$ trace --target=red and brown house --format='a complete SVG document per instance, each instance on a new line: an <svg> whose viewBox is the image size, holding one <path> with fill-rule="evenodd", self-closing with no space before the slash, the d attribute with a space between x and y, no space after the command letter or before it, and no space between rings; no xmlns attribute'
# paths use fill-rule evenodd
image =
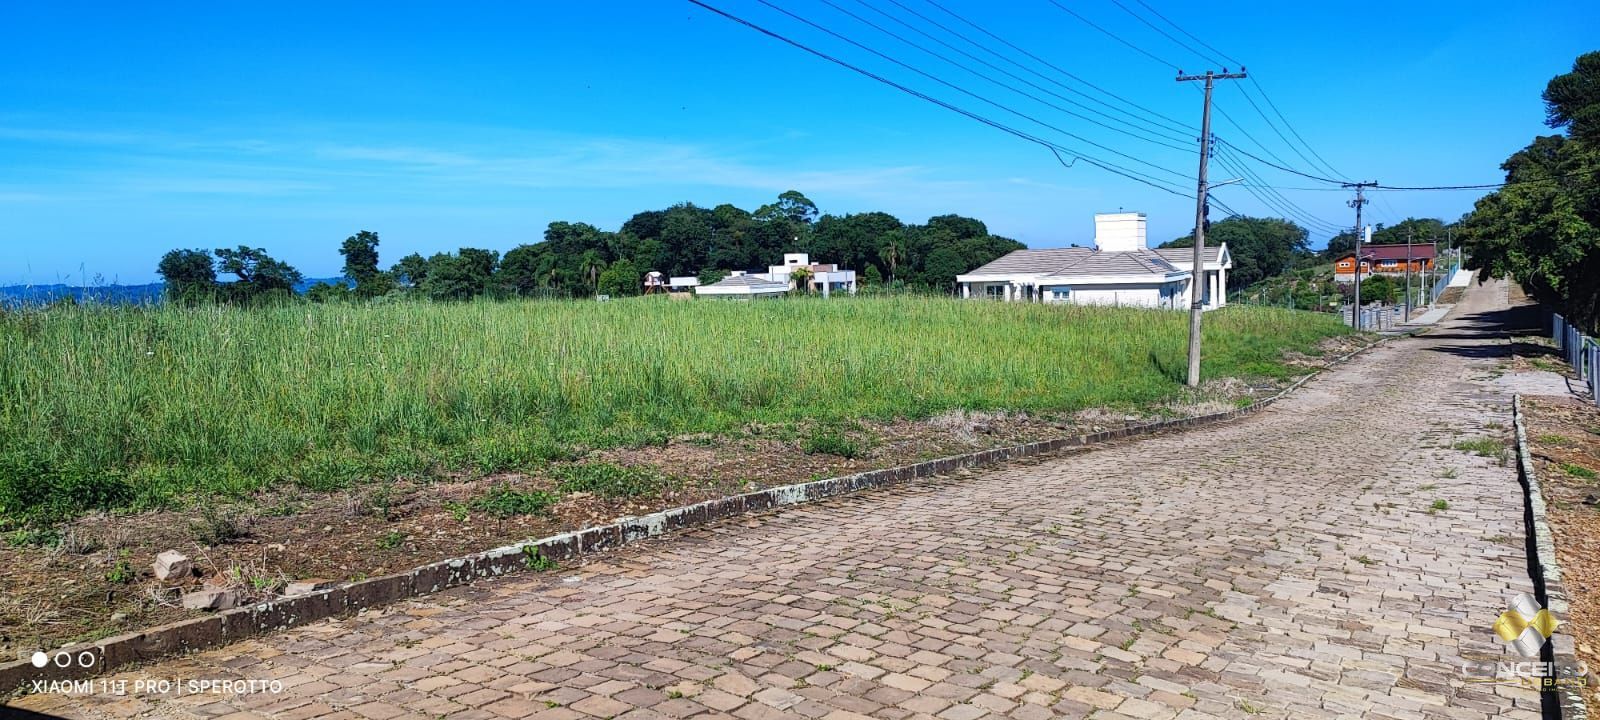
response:
<svg viewBox="0 0 1600 720"><path fill-rule="evenodd" d="M1361 272L1364 277L1375 274L1402 276L1407 273L1408 252L1411 272L1420 273L1433 268L1436 251L1434 246L1413 244L1409 248L1405 245L1363 245ZM1335 281L1350 282L1354 280L1355 254L1350 250L1335 261Z"/></svg>

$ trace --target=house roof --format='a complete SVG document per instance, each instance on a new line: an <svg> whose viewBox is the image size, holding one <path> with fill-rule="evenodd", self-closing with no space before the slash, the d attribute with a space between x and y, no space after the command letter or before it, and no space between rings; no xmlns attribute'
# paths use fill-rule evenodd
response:
<svg viewBox="0 0 1600 720"><path fill-rule="evenodd" d="M1407 245L1363 245L1362 250L1364 255L1370 258L1380 260L1405 260L1408 255ZM1430 244L1411 244L1409 248L1410 257L1415 260L1430 259L1437 255L1434 246ZM1348 251L1339 256L1341 260L1350 258L1354 255L1354 251Z"/></svg>
<svg viewBox="0 0 1600 720"><path fill-rule="evenodd" d="M759 288L765 289L770 286L777 286L786 289L788 284L767 279L754 275L746 274L744 275L731 275L707 287L740 288L738 287Z"/></svg>
<svg viewBox="0 0 1600 720"><path fill-rule="evenodd" d="M1050 249L1030 249L1016 250L965 274L1049 274L1093 252L1090 248L1071 247Z"/></svg>
<svg viewBox="0 0 1600 720"><path fill-rule="evenodd" d="M962 275L1015 275L1019 274L1060 275L1066 274L1129 275L1176 272L1182 270L1177 264L1189 264L1192 260L1192 248L1167 248L1126 251L1103 252L1090 248L1070 247L1051 249L1027 249L1015 251ZM1225 261L1223 246L1209 246L1203 249L1204 264L1210 265Z"/></svg>
<svg viewBox="0 0 1600 720"><path fill-rule="evenodd" d="M1050 274L1051 277L1086 276L1111 276L1135 278L1155 275L1160 277L1181 271L1156 253L1148 250L1114 252L1090 252Z"/></svg>
<svg viewBox="0 0 1600 720"><path fill-rule="evenodd" d="M1156 248L1152 250L1170 262L1192 263L1193 247L1187 247L1183 248ZM1204 263L1218 263L1222 252L1222 247L1215 245L1207 245L1202 250Z"/></svg>

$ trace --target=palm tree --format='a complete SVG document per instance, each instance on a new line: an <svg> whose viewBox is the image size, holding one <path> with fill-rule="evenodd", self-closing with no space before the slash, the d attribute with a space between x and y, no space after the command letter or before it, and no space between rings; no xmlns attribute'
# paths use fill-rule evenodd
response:
<svg viewBox="0 0 1600 720"><path fill-rule="evenodd" d="M878 250L879 257L889 266L889 279L888 284L892 287L898 263L902 258L904 252L901 246L901 240L896 233L891 233L885 245Z"/></svg>
<svg viewBox="0 0 1600 720"><path fill-rule="evenodd" d="M791 272L790 277L794 284L795 288L803 291L808 294L811 292L811 287L810 282L813 275L812 271L807 267L802 266L796 268Z"/></svg>
<svg viewBox="0 0 1600 720"><path fill-rule="evenodd" d="M584 253L580 261L581 271L586 277L589 285L592 292L597 289L598 274L604 262L597 251L589 250Z"/></svg>

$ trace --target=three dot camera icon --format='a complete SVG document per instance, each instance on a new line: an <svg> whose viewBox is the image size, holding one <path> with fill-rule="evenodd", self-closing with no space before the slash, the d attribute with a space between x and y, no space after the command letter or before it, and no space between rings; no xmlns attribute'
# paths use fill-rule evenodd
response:
<svg viewBox="0 0 1600 720"><path fill-rule="evenodd" d="M60 651L52 654L37 650L31 657L31 664L37 668L44 668L52 665L59 668L79 667L84 668L92 667L96 664L97 658L93 652L83 651L76 654L64 651Z"/></svg>

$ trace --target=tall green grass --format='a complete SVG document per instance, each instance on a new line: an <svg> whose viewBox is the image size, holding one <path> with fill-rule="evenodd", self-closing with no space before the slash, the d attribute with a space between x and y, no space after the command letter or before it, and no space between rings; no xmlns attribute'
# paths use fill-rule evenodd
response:
<svg viewBox="0 0 1600 720"><path fill-rule="evenodd" d="M0 518L67 514L93 507L146 507L172 502L193 491L237 493L285 482L324 490L371 478L458 470L499 471L570 457L571 448L650 443L676 433L725 431L758 422L929 416L953 408L1045 411L1142 404L1180 394L1185 332L1184 313L895 297L752 302L674 302L650 298L605 303L558 301L451 304L299 305L261 309L76 307L0 314ZM1207 376L1281 376L1284 349L1309 350L1319 339L1345 331L1332 317L1242 306L1206 315Z"/></svg>

